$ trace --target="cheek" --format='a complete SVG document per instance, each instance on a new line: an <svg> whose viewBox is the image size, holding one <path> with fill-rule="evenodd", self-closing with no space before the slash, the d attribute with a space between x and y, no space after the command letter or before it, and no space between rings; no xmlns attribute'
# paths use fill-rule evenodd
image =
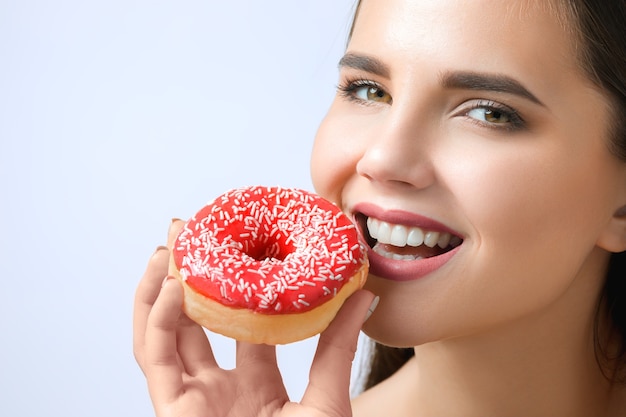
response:
<svg viewBox="0 0 626 417"><path fill-rule="evenodd" d="M537 299L541 298L540 293L557 293L564 288L593 248L599 232L599 224L588 219L599 219L597 200L593 195L594 187L581 187L576 175L564 176L549 169L545 170L546 165L534 162L524 167L520 166L482 171L474 170L475 180L458 191L466 214L475 230L471 236L474 253L472 269L487 278L503 285L502 292L510 288L521 294L526 289L537 291ZM526 277L537 277L535 281Z"/></svg>
<svg viewBox="0 0 626 417"><path fill-rule="evenodd" d="M578 236L587 238L585 244L593 245L607 213L607 208L613 198L615 172L607 167L609 161L602 153L590 148L576 154L572 152L564 158L564 150L556 146L539 146L535 141L516 146L515 153L504 147L475 155L468 151L464 158L458 157L454 163L449 163L453 168L446 173L446 179L463 212L477 233L477 237L487 243L490 236L493 242L525 241L530 245L543 241L550 246Z"/></svg>
<svg viewBox="0 0 626 417"><path fill-rule="evenodd" d="M475 232L471 237L472 261L468 266L467 275L485 284L489 291L483 291L480 298L483 305L515 315L541 308L557 299L570 288L595 253L596 243L610 217L615 173L605 167L603 158L586 158L581 155L570 158L525 158L497 167L486 162L482 172L477 166L474 172L477 185L467 184L457 192L463 195L464 211L470 219Z"/></svg>
<svg viewBox="0 0 626 417"><path fill-rule="evenodd" d="M322 122L316 135L311 158L311 174L313 185L317 193L325 198L340 204L342 190L352 175L356 173L356 163L358 159L358 148L354 142L353 133L340 118L333 117L332 107L330 112Z"/></svg>

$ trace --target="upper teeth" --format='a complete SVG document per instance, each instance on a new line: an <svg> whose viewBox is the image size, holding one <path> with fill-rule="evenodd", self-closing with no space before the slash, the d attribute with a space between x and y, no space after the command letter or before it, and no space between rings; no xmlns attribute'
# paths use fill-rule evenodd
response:
<svg viewBox="0 0 626 417"><path fill-rule="evenodd" d="M438 246L444 249L450 245L457 246L461 243L461 239L446 232L429 231L416 227L411 227L389 223L370 217L367 220L367 225L370 236L375 239L380 243L393 245L398 247L411 246L416 247L423 244L432 248Z"/></svg>

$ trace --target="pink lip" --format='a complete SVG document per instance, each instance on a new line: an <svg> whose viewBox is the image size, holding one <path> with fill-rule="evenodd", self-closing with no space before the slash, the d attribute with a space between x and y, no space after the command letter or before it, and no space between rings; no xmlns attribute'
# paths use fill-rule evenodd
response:
<svg viewBox="0 0 626 417"><path fill-rule="evenodd" d="M381 278L399 282L416 280L437 270L445 264L457 253L461 246L458 246L452 250L441 255L429 258L413 261L399 260L389 259L378 254L370 248L368 250L368 256L370 263L370 272L374 275Z"/></svg>
<svg viewBox="0 0 626 417"><path fill-rule="evenodd" d="M368 256L370 263L370 272L378 277L398 282L416 280L437 270L449 261L460 249L461 245L439 256L412 261L390 259L380 255L368 247ZM391 223L417 227L424 229L450 233L459 237L459 233L432 219L412 213L399 210L385 210L370 203L361 203L353 206L352 213L358 213ZM363 233L359 226L359 233Z"/></svg>

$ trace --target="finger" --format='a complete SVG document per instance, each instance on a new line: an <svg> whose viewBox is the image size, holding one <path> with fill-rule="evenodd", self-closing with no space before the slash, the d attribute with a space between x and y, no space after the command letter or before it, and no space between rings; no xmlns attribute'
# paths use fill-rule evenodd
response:
<svg viewBox="0 0 626 417"><path fill-rule="evenodd" d="M153 305L161 289L161 284L164 278L167 274L167 268L169 256L169 252L167 248L160 246L151 257L143 276L137 288L134 301L133 322L133 350L139 366L143 369L144 358L145 334L147 320Z"/></svg>
<svg viewBox="0 0 626 417"><path fill-rule="evenodd" d="M246 366L252 363L262 363L277 368L276 347L272 345L258 344L253 344L245 342L240 342L238 341L236 345L236 367Z"/></svg>
<svg viewBox="0 0 626 417"><path fill-rule="evenodd" d="M168 248L172 249L175 239L177 238L185 224L184 220L173 218L171 222L168 232L167 243Z"/></svg>
<svg viewBox="0 0 626 417"><path fill-rule="evenodd" d="M262 395L261 392L271 392L271 396L275 398L281 398L285 401L288 401L288 395L284 386L280 370L278 366L276 351L276 346L272 345L258 344L254 344L237 341L236 366L235 372L246 377L241 380L241 392L249 391L258 393L255 395Z"/></svg>
<svg viewBox="0 0 626 417"><path fill-rule="evenodd" d="M164 284L155 302L148 318L145 337L145 361L144 366L149 389L154 402L162 401L167 402L177 398L183 388L183 371L180 365L177 348L177 327L183 299L183 292L182 287L176 279L167 279Z"/></svg>
<svg viewBox="0 0 626 417"><path fill-rule="evenodd" d="M186 223L182 220L174 218L171 222L168 230L167 241L167 246L171 251L174 245L176 239L180 233L185 224ZM168 274L175 276L179 276L175 266L173 262L170 262L168 269ZM172 261L172 259L169 260Z"/></svg>
<svg viewBox="0 0 626 417"><path fill-rule="evenodd" d="M213 368L218 366L209 341L202 327L194 322L185 315L181 315L178 325L177 339L179 356L186 371L189 375L196 376L204 370L209 368Z"/></svg>
<svg viewBox="0 0 626 417"><path fill-rule="evenodd" d="M349 389L352 363L355 355L359 333L370 306L374 298L373 294L364 290L359 290L348 299L328 328L320 336L318 347L311 368L309 385L302 400L303 404L321 409L331 415L336 412L338 416L350 409Z"/></svg>
<svg viewBox="0 0 626 417"><path fill-rule="evenodd" d="M194 375L208 367L217 366L210 344L203 329L185 315L181 315L178 325L178 349L180 358L187 373ZM168 247L172 248L176 239L184 227L185 221L178 219L172 219L168 232L167 243ZM169 272L178 275L173 270Z"/></svg>

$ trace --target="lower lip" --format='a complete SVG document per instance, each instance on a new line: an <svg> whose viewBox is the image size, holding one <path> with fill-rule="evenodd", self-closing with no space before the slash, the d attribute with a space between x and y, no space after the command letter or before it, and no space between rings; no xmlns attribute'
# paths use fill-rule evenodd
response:
<svg viewBox="0 0 626 417"><path fill-rule="evenodd" d="M416 280L429 274L439 269L451 259L459 250L461 245L451 250L438 256L411 261L390 259L375 252L370 248L368 251L368 256L370 263L370 273L380 278L400 282Z"/></svg>

